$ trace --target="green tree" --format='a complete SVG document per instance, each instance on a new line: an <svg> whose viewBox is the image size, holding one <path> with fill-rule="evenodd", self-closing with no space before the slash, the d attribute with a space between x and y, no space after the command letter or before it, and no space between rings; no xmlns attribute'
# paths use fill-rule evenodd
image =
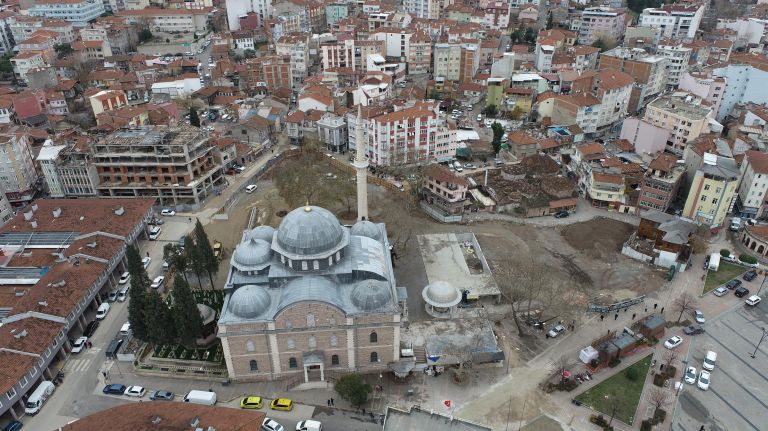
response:
<svg viewBox="0 0 768 431"><path fill-rule="evenodd" d="M169 243L164 246L164 259L169 265L174 267L177 273L181 273L187 283L188 283L186 272L189 268L189 260L185 251L181 246L177 244Z"/></svg>
<svg viewBox="0 0 768 431"><path fill-rule="evenodd" d="M533 28L529 27L528 26L525 30L523 37L524 41L529 44L533 44L536 40L536 36L537 36L536 32Z"/></svg>
<svg viewBox="0 0 768 431"><path fill-rule="evenodd" d="M372 388L371 388L370 384L366 383L360 374L355 373L351 373L343 376L336 382L335 387L336 392L343 398L347 400L355 406L360 406L365 403Z"/></svg>
<svg viewBox="0 0 768 431"><path fill-rule="evenodd" d="M519 120L525 113L522 108L518 107L520 106L515 106L511 112L510 113L510 118L514 120Z"/></svg>
<svg viewBox="0 0 768 431"><path fill-rule="evenodd" d="M491 118L495 118L498 113L498 109L495 104L491 104L486 107L483 111L483 112L486 116Z"/></svg>
<svg viewBox="0 0 768 431"><path fill-rule="evenodd" d="M54 46L54 50L57 54L59 58L61 58L66 57L66 56L74 51L71 45L72 44L65 43L61 43L63 44L55 44Z"/></svg>
<svg viewBox="0 0 768 431"><path fill-rule="evenodd" d="M201 275L206 271L205 265L205 261L199 249L192 241L188 241L188 243L185 251L188 258L189 269L196 275L198 284L202 289Z"/></svg>
<svg viewBox="0 0 768 431"><path fill-rule="evenodd" d="M600 52L604 52L614 48L618 43L614 40L605 36L601 36L592 43L592 46L600 49Z"/></svg>
<svg viewBox="0 0 768 431"><path fill-rule="evenodd" d="M148 341L146 318L147 290L150 284L149 278L136 248L132 244L126 248L126 254L128 267L128 271L131 276L130 282L131 286L129 291L130 299L128 306L128 310L129 314L128 319L134 336L141 340Z"/></svg>
<svg viewBox="0 0 768 431"><path fill-rule="evenodd" d="M146 296L146 320L148 336L146 341L160 345L171 344L176 341L176 329L172 313L167 304L157 290L153 290Z"/></svg>
<svg viewBox="0 0 768 431"><path fill-rule="evenodd" d="M208 273L212 289L215 289L213 275L218 272L219 261L215 256L214 252L207 235L202 225L198 219L195 226L194 233L194 248L198 251L203 269Z"/></svg>
<svg viewBox="0 0 768 431"><path fill-rule="evenodd" d="M11 53L7 53L0 58L0 72L5 73L13 73L13 64L10 59L14 57Z"/></svg>
<svg viewBox="0 0 768 431"><path fill-rule="evenodd" d="M551 11L548 15L546 26L546 30L547 28L548 30L553 28L553 17Z"/></svg>
<svg viewBox="0 0 768 431"><path fill-rule="evenodd" d="M200 127L200 119L196 108L194 107L190 107L189 111L190 119L190 125L197 127Z"/></svg>
<svg viewBox="0 0 768 431"><path fill-rule="evenodd" d="M249 58L253 58L257 56L257 52L255 50L251 49L246 49L243 54L244 58L248 59Z"/></svg>
<svg viewBox="0 0 768 431"><path fill-rule="evenodd" d="M145 28L140 30L138 34L140 44L149 41L153 38L153 34L152 33L148 28Z"/></svg>
<svg viewBox="0 0 768 431"><path fill-rule="evenodd" d="M504 130L501 124L495 121L492 125L493 137L492 144L495 154L498 154L501 148L501 142L503 134L504 134Z"/></svg>
<svg viewBox="0 0 768 431"><path fill-rule="evenodd" d="M196 339L202 335L202 321L199 310L191 290L189 286L182 277L177 274L174 279L173 288L172 320L176 323L176 334L180 342L187 346L193 346Z"/></svg>

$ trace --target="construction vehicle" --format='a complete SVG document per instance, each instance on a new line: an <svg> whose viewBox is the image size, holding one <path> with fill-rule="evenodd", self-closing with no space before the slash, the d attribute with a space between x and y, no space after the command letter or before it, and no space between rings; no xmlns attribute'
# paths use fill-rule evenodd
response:
<svg viewBox="0 0 768 431"><path fill-rule="evenodd" d="M216 240L215 239L213 246L213 250L215 258L220 260L223 256L222 249L222 243Z"/></svg>

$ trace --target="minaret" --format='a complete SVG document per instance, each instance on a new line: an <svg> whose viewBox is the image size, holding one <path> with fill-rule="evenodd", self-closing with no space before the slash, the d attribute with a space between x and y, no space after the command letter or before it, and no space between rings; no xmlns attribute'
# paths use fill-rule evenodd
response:
<svg viewBox="0 0 768 431"><path fill-rule="evenodd" d="M369 163L366 154L363 129L363 122L361 109L361 105L358 105L358 112L355 129L356 139L356 155L353 165L357 171L356 175L357 181L357 205L358 221L364 220L368 220L367 191L367 170Z"/></svg>

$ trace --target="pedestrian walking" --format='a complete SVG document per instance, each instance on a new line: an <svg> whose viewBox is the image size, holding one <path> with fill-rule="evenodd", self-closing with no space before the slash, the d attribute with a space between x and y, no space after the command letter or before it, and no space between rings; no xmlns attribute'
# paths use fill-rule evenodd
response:
<svg viewBox="0 0 768 431"><path fill-rule="evenodd" d="M646 312L647 314L648 310L648 309L646 305L645 308L644 312Z"/></svg>
<svg viewBox="0 0 768 431"><path fill-rule="evenodd" d="M664 307L662 307L660 311L661 314L665 313L664 312Z"/></svg>
<svg viewBox="0 0 768 431"><path fill-rule="evenodd" d="M634 320L636 316L636 313L633 313L632 318L632 320Z"/></svg>
<svg viewBox="0 0 768 431"><path fill-rule="evenodd" d="M653 308L655 309L653 310L656 310L658 305L659 304L655 303Z"/></svg>
<svg viewBox="0 0 768 431"><path fill-rule="evenodd" d="M618 312L615 314L615 320L614 318L615 322L617 320L619 315Z"/></svg>
<svg viewBox="0 0 768 431"><path fill-rule="evenodd" d="M331 406L334 406L335 405L334 398L332 398L330 399L331 403Z"/></svg>
<svg viewBox="0 0 768 431"><path fill-rule="evenodd" d="M602 313L600 317L601 323L603 321L605 316L604 316Z"/></svg>
<svg viewBox="0 0 768 431"><path fill-rule="evenodd" d="M147 250L146 254L148 258L149 256L149 252Z"/></svg>
<svg viewBox="0 0 768 431"><path fill-rule="evenodd" d="M327 399L327 406L330 406L330 399Z"/></svg>

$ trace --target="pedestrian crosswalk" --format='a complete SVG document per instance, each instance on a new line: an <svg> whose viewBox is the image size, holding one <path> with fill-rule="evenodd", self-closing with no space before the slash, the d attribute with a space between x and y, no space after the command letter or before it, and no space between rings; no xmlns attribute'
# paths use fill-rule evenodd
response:
<svg viewBox="0 0 768 431"><path fill-rule="evenodd" d="M66 371L71 372L83 372L87 370L91 364L94 358L78 358L68 361L67 365L65 368Z"/></svg>

